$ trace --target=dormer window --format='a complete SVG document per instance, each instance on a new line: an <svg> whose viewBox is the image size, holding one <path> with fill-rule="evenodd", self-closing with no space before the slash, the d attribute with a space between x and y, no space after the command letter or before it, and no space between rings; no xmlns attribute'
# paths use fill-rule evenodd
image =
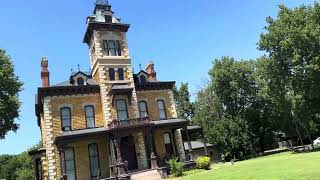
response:
<svg viewBox="0 0 320 180"><path fill-rule="evenodd" d="M141 75L140 78L140 83L146 83L146 77L143 75Z"/></svg>
<svg viewBox="0 0 320 180"><path fill-rule="evenodd" d="M111 23L112 21L112 16L108 15L103 16L105 17L105 22Z"/></svg>
<svg viewBox="0 0 320 180"><path fill-rule="evenodd" d="M80 78L77 78L77 85L79 86L83 86L84 84L84 79L82 77L78 77Z"/></svg>
<svg viewBox="0 0 320 180"><path fill-rule="evenodd" d="M105 40L104 43L104 50L108 56L121 56L121 50L120 41L118 40Z"/></svg>

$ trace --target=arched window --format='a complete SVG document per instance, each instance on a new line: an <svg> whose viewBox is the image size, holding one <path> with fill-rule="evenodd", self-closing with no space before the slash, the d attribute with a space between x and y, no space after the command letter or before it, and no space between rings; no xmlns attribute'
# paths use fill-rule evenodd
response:
<svg viewBox="0 0 320 180"><path fill-rule="evenodd" d="M64 107L60 109L61 120L62 130L63 131L70 131L71 129L71 108L67 107Z"/></svg>
<svg viewBox="0 0 320 180"><path fill-rule="evenodd" d="M122 100L117 100L116 102L116 106L118 118L118 120L127 120L128 118L128 116L127 105L125 100L121 99Z"/></svg>
<svg viewBox="0 0 320 180"><path fill-rule="evenodd" d="M140 117L143 118L148 116L148 113L147 102L143 101L140 101L139 104L139 109Z"/></svg>
<svg viewBox="0 0 320 180"><path fill-rule="evenodd" d="M140 78L140 83L146 83L146 77L143 75L141 75Z"/></svg>
<svg viewBox="0 0 320 180"><path fill-rule="evenodd" d="M68 180L70 179L71 180L75 180L77 179L76 176L75 162L75 158L74 149L72 148L66 148L68 149L64 149L64 158L65 170Z"/></svg>
<svg viewBox="0 0 320 180"><path fill-rule="evenodd" d="M166 115L165 104L163 100L158 100L157 102L159 114L160 115L160 119L162 120L167 118Z"/></svg>
<svg viewBox="0 0 320 180"><path fill-rule="evenodd" d="M95 126L95 115L94 106L88 105L90 106L85 106L84 108L85 112L86 126L88 128L94 128Z"/></svg>
<svg viewBox="0 0 320 180"><path fill-rule="evenodd" d="M118 40L105 40L104 43L104 49L107 55L110 56L121 56L121 48L120 41Z"/></svg>
<svg viewBox="0 0 320 180"><path fill-rule="evenodd" d="M118 68L118 76L119 80L124 80L124 72L123 68Z"/></svg>
<svg viewBox="0 0 320 180"><path fill-rule="evenodd" d="M100 175L100 171L99 154L98 145L94 143L95 144L90 144L88 145L89 155L90 167L91 175L91 179L98 179L96 178Z"/></svg>
<svg viewBox="0 0 320 180"><path fill-rule="evenodd" d="M82 77L78 77L80 78L77 78L77 85L81 86L84 85L84 79Z"/></svg>
<svg viewBox="0 0 320 180"><path fill-rule="evenodd" d="M109 71L109 79L110 81L114 81L115 79L115 72L114 68L110 68Z"/></svg>

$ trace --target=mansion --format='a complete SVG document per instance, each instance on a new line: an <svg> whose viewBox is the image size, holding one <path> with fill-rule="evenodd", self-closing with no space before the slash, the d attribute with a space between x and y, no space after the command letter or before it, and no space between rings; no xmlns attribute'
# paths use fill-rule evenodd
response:
<svg viewBox="0 0 320 180"><path fill-rule="evenodd" d="M36 99L35 108L38 124L41 130L43 148L29 153L32 157L34 165L34 175L36 180L85 180L108 179L163 179L166 175L165 168L167 160L173 157L177 157L187 164L193 163L191 142L188 133L188 120L178 118L172 89L175 85L175 81L158 81L153 61L147 64L145 69L134 74L126 36L130 25L121 22L114 14L109 4L105 1L97 1L92 15L87 18L86 30L83 41L88 46L91 68L91 72L74 72L63 82L51 85L48 58L41 58L41 74L42 86L38 88ZM186 154L184 143L189 147Z"/></svg>

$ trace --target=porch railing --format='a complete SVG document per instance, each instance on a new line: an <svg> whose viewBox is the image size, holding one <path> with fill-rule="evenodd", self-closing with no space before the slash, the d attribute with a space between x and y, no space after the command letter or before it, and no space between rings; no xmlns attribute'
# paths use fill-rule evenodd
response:
<svg viewBox="0 0 320 180"><path fill-rule="evenodd" d="M125 120L113 120L113 122L107 126L111 129L116 128L123 128L139 126L146 125L150 124L151 122L149 118L150 117L146 117L142 118L138 118Z"/></svg>

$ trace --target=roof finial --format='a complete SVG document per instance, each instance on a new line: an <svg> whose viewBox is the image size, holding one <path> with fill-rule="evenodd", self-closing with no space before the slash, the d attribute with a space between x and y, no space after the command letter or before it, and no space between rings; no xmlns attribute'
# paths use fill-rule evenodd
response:
<svg viewBox="0 0 320 180"><path fill-rule="evenodd" d="M96 4L99 5L109 5L109 4L108 0L96 0Z"/></svg>
<svg viewBox="0 0 320 180"><path fill-rule="evenodd" d="M142 69L142 64L139 64L140 72Z"/></svg>
<svg viewBox="0 0 320 180"><path fill-rule="evenodd" d="M78 71L80 71L80 64L78 64Z"/></svg>

